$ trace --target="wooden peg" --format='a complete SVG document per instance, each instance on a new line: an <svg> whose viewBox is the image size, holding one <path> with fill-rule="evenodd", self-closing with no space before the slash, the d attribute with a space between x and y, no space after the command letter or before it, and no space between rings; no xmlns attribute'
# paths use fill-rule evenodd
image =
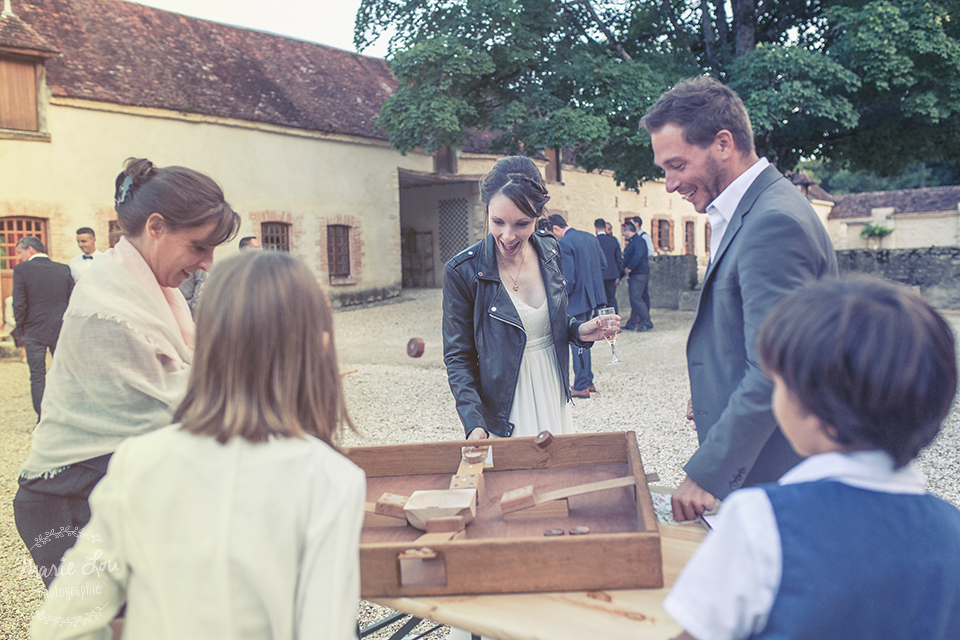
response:
<svg viewBox="0 0 960 640"><path fill-rule="evenodd" d="M547 430L542 430L534 439L534 444L538 447L542 449L546 448L553 442L554 438L551 432Z"/></svg>

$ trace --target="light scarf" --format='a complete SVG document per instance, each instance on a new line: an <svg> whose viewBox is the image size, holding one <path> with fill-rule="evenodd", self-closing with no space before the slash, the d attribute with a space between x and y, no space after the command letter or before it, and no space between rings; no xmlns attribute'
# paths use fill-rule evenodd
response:
<svg viewBox="0 0 960 640"><path fill-rule="evenodd" d="M40 422L34 431L30 455L20 470L22 478L51 477L69 465L113 452L124 439L149 432L171 423L173 413L185 392L194 347L194 326L187 303L177 288L162 287L137 249L125 238L93 263L74 288L66 313L42 402Z"/></svg>

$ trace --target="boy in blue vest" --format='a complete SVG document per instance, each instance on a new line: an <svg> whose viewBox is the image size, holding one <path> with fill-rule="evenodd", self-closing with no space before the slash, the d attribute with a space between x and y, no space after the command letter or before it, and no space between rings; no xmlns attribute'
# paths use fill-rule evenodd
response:
<svg viewBox="0 0 960 640"><path fill-rule="evenodd" d="M877 280L858 278L822 281L805 286L781 301L771 312L758 335L762 368L774 380L773 411L784 434L805 460L784 475L777 484L734 491L724 504L715 527L683 571L663 606L686 631L678 638L702 640L738 639L887 640L943 640L960 638L960 510L924 492L925 477L911 462L935 438L951 407L958 384L954 335L942 316L910 290Z"/></svg>

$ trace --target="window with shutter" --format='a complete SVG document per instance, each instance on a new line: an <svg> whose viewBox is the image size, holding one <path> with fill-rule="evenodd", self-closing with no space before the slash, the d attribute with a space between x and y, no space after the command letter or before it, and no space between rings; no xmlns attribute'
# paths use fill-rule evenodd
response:
<svg viewBox="0 0 960 640"><path fill-rule="evenodd" d="M331 277L350 277L350 254L349 239L350 227L345 225L327 225L328 268Z"/></svg>

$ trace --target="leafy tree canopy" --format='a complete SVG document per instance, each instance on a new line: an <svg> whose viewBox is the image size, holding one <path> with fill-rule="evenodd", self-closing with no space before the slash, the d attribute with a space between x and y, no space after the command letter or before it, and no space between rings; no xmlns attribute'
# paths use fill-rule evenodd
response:
<svg viewBox="0 0 960 640"><path fill-rule="evenodd" d="M616 179L630 187L661 174L653 164L648 135L639 127L639 119L661 92L683 77L704 73L713 74L739 92L748 106L760 151L783 169L792 169L800 158L826 158L839 168L891 175L919 162L953 161L960 157L960 0L380 0L361 0L354 40L359 49L387 34L391 67L400 83L397 93L386 101L378 123L402 153L419 146L431 152L443 146L463 146L472 131L489 130L497 134L490 148L496 151L533 154L551 146L573 150L574 162L585 168L613 170Z"/></svg>

